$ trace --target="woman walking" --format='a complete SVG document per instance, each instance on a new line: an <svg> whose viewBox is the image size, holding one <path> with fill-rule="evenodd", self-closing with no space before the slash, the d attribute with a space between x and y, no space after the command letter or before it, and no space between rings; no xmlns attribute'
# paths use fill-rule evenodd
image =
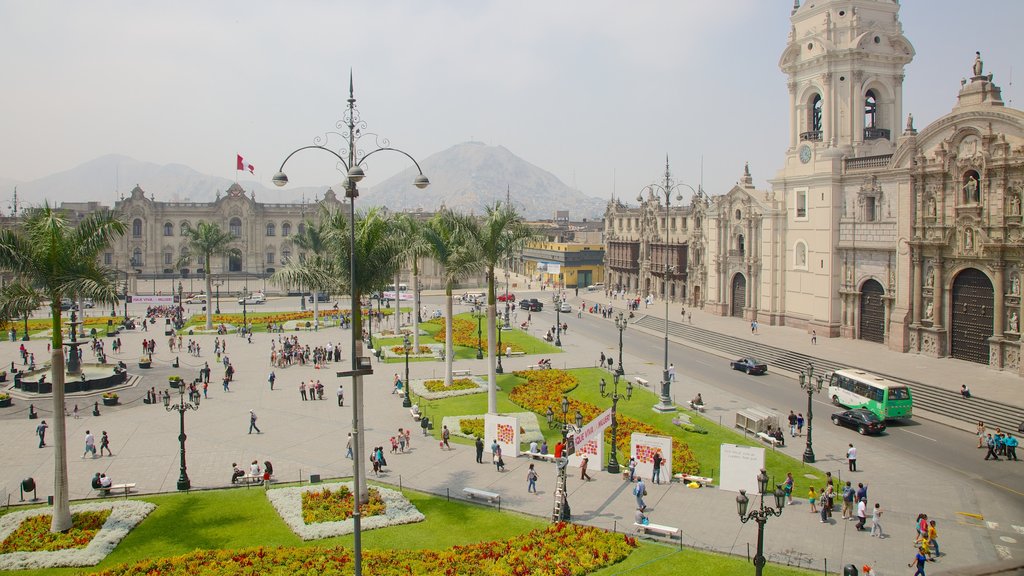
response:
<svg viewBox="0 0 1024 576"><path fill-rule="evenodd" d="M536 487L536 483L538 476L534 464L530 463L527 474L528 488L528 492L537 493Z"/></svg>

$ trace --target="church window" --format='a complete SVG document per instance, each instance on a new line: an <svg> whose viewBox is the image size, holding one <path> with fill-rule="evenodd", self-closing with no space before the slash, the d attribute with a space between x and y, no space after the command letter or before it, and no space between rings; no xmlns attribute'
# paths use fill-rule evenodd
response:
<svg viewBox="0 0 1024 576"><path fill-rule="evenodd" d="M876 221L877 213L877 199L873 196L866 196L864 199L864 222L872 222Z"/></svg>
<svg viewBox="0 0 1024 576"><path fill-rule="evenodd" d="M143 264L142 252L140 248L134 248L131 260L131 264L133 267L142 268Z"/></svg>
<svg viewBox="0 0 1024 576"><path fill-rule="evenodd" d="M289 263L291 257L291 253L289 249L285 249L283 250L282 251L282 256L281 261L284 265L285 264Z"/></svg>
<svg viewBox="0 0 1024 576"><path fill-rule="evenodd" d="M112 265L113 259L113 254L110 252L105 252L104 255L104 265L108 266Z"/></svg>
<svg viewBox="0 0 1024 576"><path fill-rule="evenodd" d="M876 128L877 116L877 99L873 90L869 90L866 94L865 98L864 119L864 128Z"/></svg>
<svg viewBox="0 0 1024 576"><path fill-rule="evenodd" d="M266 236L271 237L276 235L276 227L274 223L270 222L271 223L267 223L266 230Z"/></svg>
<svg viewBox="0 0 1024 576"><path fill-rule="evenodd" d="M168 222L164 224L163 229L163 235L166 237L173 236L173 224L169 222Z"/></svg>
<svg viewBox="0 0 1024 576"><path fill-rule="evenodd" d="M738 221L742 219L742 213L740 209L737 209L735 212L735 219Z"/></svg>
<svg viewBox="0 0 1024 576"><path fill-rule="evenodd" d="M138 238L142 236L143 230L143 224L141 219L136 218L133 222L132 227L132 237Z"/></svg>
<svg viewBox="0 0 1024 576"><path fill-rule="evenodd" d="M812 102L811 113L811 127L812 131L820 132L822 129L822 111L823 101L820 95L816 94Z"/></svg>
<svg viewBox="0 0 1024 576"><path fill-rule="evenodd" d="M807 190L805 189L795 190L795 217L798 219L805 219L808 217L807 202Z"/></svg>
<svg viewBox="0 0 1024 576"><path fill-rule="evenodd" d="M179 228L179 234L182 236L186 236L187 233L190 228L190 224L184 221L180 223Z"/></svg>
<svg viewBox="0 0 1024 576"><path fill-rule="evenodd" d="M165 266L170 266L172 263L173 254L169 251L165 252L164 251L163 258L164 262L163 262Z"/></svg>
<svg viewBox="0 0 1024 576"><path fill-rule="evenodd" d="M241 236L242 228L242 224L240 218L234 216L229 222L229 232L233 237L238 238Z"/></svg>
<svg viewBox="0 0 1024 576"><path fill-rule="evenodd" d="M740 256L743 256L745 253L745 240L743 234L738 234L736 238L736 248Z"/></svg>

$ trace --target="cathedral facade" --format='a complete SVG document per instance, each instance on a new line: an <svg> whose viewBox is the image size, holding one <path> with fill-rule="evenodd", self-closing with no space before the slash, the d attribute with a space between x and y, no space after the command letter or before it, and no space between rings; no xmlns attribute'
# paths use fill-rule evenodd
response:
<svg viewBox="0 0 1024 576"><path fill-rule="evenodd" d="M965 74L950 112L918 130L901 105L905 66L914 58L914 48L903 34L898 3L891 0L821 0L793 8L788 42L779 62L789 89L789 144L769 190L755 190L748 169L731 191L712 197L697 195L690 206L677 208L690 227L678 232L672 253L688 254L684 291L673 298L715 313L776 325L794 326L824 336L868 340L898 351L957 358L1021 374L1020 324L1024 313L1021 286L1024 227L1021 204L1024 193L1024 112L1006 107L992 73L986 73L980 53L964 60ZM606 223L609 278L628 278L627 289L644 295L658 285L652 252L639 239L657 236L658 220L645 205L630 209L613 200ZM617 221L634 223L636 243L624 242Z"/></svg>

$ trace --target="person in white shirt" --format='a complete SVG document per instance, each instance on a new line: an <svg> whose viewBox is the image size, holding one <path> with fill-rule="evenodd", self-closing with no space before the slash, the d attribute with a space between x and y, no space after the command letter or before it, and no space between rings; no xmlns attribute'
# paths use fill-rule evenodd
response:
<svg viewBox="0 0 1024 576"><path fill-rule="evenodd" d="M100 484L101 488L105 489L109 489L112 485L112 481L110 477L104 474L100 474Z"/></svg>
<svg viewBox="0 0 1024 576"><path fill-rule="evenodd" d="M861 532L864 528L866 521L866 499L861 499L857 505L857 513L858 521L856 525L856 529Z"/></svg>
<svg viewBox="0 0 1024 576"><path fill-rule="evenodd" d="M250 466L250 476L261 476L261 471L257 460L253 460Z"/></svg>
<svg viewBox="0 0 1024 576"><path fill-rule="evenodd" d="M83 453L82 458L87 454L91 453L93 458L97 457L96 456L95 438L88 429L85 438L85 449Z"/></svg>
<svg viewBox="0 0 1024 576"><path fill-rule="evenodd" d="M857 450L851 442L847 452L849 471L853 472L857 471L856 463L857 457Z"/></svg>
<svg viewBox="0 0 1024 576"><path fill-rule="evenodd" d="M529 446L529 451L531 454L535 454L539 453L539 447L537 442L536 441L532 441Z"/></svg>

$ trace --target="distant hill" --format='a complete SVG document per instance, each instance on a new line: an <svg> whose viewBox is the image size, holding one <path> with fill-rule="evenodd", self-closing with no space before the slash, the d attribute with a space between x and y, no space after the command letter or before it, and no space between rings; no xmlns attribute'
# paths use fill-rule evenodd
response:
<svg viewBox="0 0 1024 576"><path fill-rule="evenodd" d="M507 188L512 201L528 219L551 219L556 210L569 210L571 219L600 218L607 202L570 188L550 173L518 157L503 147L468 141L431 156L420 163L432 183L422 192L411 185L416 171L411 168L372 187L361 188L360 206L385 206L395 211L422 209L432 212L442 205L462 211L480 214L486 205L505 199ZM209 202L233 184L233 180L206 175L180 164L161 165L114 154L99 157L76 167L29 182L20 182L0 176L0 211L8 213L11 193L17 185L19 201L38 206L45 200L55 203L70 201L97 201L111 206L120 194L127 195L136 184L159 201ZM304 195L310 201L324 192L324 187L305 187L269 188L253 181L239 180L245 191L254 191L258 202L295 202ZM339 194L343 193L339 186L334 187Z"/></svg>
<svg viewBox="0 0 1024 576"><path fill-rule="evenodd" d="M480 142L466 142L430 156L419 163L432 184L426 189L421 191L411 185L416 175L415 168L410 168L366 190L360 200L370 205L385 206L396 211L421 209L432 212L442 205L467 212L482 213L485 206L499 200L505 200L507 189L512 203L529 219L552 219L556 210L569 210L572 220L601 218L608 202L569 187L551 173L528 162L501 146L489 146Z"/></svg>

